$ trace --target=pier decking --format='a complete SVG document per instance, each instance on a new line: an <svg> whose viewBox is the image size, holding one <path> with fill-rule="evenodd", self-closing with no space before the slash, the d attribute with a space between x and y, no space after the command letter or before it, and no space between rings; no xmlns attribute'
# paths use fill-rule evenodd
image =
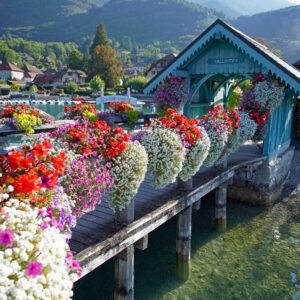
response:
<svg viewBox="0 0 300 300"><path fill-rule="evenodd" d="M185 192L179 189L177 183L170 184L166 188L159 190L154 189L151 185L151 178L147 177L140 187L139 191L134 200L134 221L128 225L123 225L116 224L114 212L109 208L108 203L104 200L101 204L97 206L95 211L87 213L78 221L76 227L72 230L73 234L70 243L71 249L77 252L76 258L80 263L83 268L83 276L90 272L103 263L137 242L142 243L142 238L147 239L148 234L185 209L193 205L197 209L203 196L229 183L237 170L244 170L246 173L249 166L256 167L263 163L266 158L261 156L260 151L256 146L242 146L240 152L230 155L227 168L222 169L213 167L209 168L202 167L198 173L193 177L193 187L191 191Z"/></svg>

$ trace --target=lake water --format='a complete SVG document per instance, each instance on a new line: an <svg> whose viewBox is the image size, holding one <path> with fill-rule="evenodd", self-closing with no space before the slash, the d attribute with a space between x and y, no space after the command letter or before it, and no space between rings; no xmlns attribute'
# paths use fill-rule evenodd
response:
<svg viewBox="0 0 300 300"><path fill-rule="evenodd" d="M192 273L190 279L185 282L178 280L175 275L175 250L176 222L175 218L149 235L149 247L146 251L135 250L135 299L147 300L162 299L166 300L233 299L279 299L300 299L300 186L298 192L275 205L268 211L263 209L242 204L229 202L228 209L228 230L224 233L217 233L214 229L214 202L211 197L204 200L200 212L193 212L192 233ZM113 259L98 268L75 284L74 293L74 300L89 299L113 299L114 275Z"/></svg>

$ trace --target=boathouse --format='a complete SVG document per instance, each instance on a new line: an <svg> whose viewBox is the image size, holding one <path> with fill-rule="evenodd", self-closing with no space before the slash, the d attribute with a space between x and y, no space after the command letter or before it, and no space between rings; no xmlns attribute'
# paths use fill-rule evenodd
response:
<svg viewBox="0 0 300 300"><path fill-rule="evenodd" d="M206 112L206 106L221 104L225 106L232 92L243 82L261 72L272 81L275 81L284 88L285 98L281 106L274 111L269 121L267 134L264 140L262 155L268 157L268 162L253 177L251 181L249 179L242 181L240 177L229 196L243 200L251 198L251 202L261 202L265 205L278 196L279 191L278 187L287 176L293 151L291 145L293 110L293 105L300 94L300 71L277 56L266 47L223 21L218 19L176 57L171 63L152 79L144 88L144 94L152 94L160 83L170 75L183 77L190 88L191 96L184 108L184 114L190 117L199 117ZM236 84L232 84L235 80Z"/></svg>

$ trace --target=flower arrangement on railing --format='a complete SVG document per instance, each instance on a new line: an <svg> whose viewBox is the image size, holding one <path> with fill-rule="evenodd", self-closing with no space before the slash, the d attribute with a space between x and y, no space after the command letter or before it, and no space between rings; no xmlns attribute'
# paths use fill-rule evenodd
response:
<svg viewBox="0 0 300 300"><path fill-rule="evenodd" d="M239 111L240 119L238 122L238 128L235 132L235 134L230 137L227 148L227 155L234 152L238 151L239 147L244 144L247 140L251 140L254 135L257 128L257 125L254 120L251 119L249 115L245 112Z"/></svg>
<svg viewBox="0 0 300 300"><path fill-rule="evenodd" d="M142 114L139 110L135 109L129 102L123 102L125 101L118 102L114 101L109 103L108 108L109 106L109 111L104 112L100 112L98 115L98 119L104 121L106 121L109 125L113 126L115 122L124 122L128 124L132 124L136 122Z"/></svg>
<svg viewBox="0 0 300 300"><path fill-rule="evenodd" d="M143 147L138 142L134 143L129 143L130 135L121 128L116 126L112 127L108 126L106 122L98 120L91 124L87 122L66 125L51 133L51 137L54 138L59 147L65 147L69 150L73 151L77 158L73 160L72 166L65 177L64 184L69 183L67 190L70 194L74 194L74 198L79 195L79 200L83 205L77 205L76 215L80 215L88 210L94 209L94 205L100 202L100 198L106 191L110 190L110 196L108 200L112 209L121 209L131 201L144 177L146 170L147 161ZM89 188L82 189L84 186Z"/></svg>
<svg viewBox="0 0 300 300"><path fill-rule="evenodd" d="M27 135L35 132L32 127L46 123L49 123L54 120L54 118L43 112L34 108L34 107L27 106L23 104L16 104L12 105L8 104L2 107L0 113L0 117L1 121L0 122L11 125L13 128L17 129L24 130Z"/></svg>
<svg viewBox="0 0 300 300"><path fill-rule="evenodd" d="M207 106L208 113L204 115L200 118L200 125L203 126L210 140L210 147L209 152L203 164L206 166L212 166L219 158L221 156L228 139L228 137L232 130L232 122L230 118L222 106L218 105L219 106L209 108Z"/></svg>
<svg viewBox="0 0 300 300"><path fill-rule="evenodd" d="M167 109L170 108L181 110L186 102L189 98L190 94L189 87L187 86L182 78L175 76L170 76L158 86L153 96L153 102L157 111L160 115L164 115Z"/></svg>
<svg viewBox="0 0 300 300"><path fill-rule="evenodd" d="M176 181L177 176L182 169L183 164L185 159L185 149L182 144L180 137L178 134L168 129L163 127L153 126L149 126L145 131L145 132L140 139L141 143L145 148L148 155L148 171L152 178L152 183L154 187L158 188L162 188L171 183Z"/></svg>
<svg viewBox="0 0 300 300"><path fill-rule="evenodd" d="M206 157L207 156L210 144L209 140L206 134L202 135L204 129L202 130L198 127L199 121L195 119L189 119L185 116L181 114L177 113L177 109L168 109L165 116L158 119L153 119L150 126L163 127L171 130L180 136L183 146L186 150L186 155L185 160L183 164L182 170L180 171L179 176L182 180L186 181L192 177L198 171Z"/></svg>
<svg viewBox="0 0 300 300"><path fill-rule="evenodd" d="M75 261L67 243L70 236L70 227L73 223L72 206L62 188L57 185L59 177L63 175L67 157L62 153L55 155L51 155L51 144L45 141L41 144L35 144L31 146L24 146L22 151L12 151L0 156L0 295L12 299L69 299L72 295L72 284L81 272L80 265Z"/></svg>
<svg viewBox="0 0 300 300"><path fill-rule="evenodd" d="M64 110L65 116L68 119L83 120L81 119L87 118L91 123L97 120L97 114L98 112L94 106L94 105L86 103L76 103L73 105L69 106L65 106Z"/></svg>
<svg viewBox="0 0 300 300"><path fill-rule="evenodd" d="M266 126L270 116L276 108L280 106L285 96L285 94L279 86L275 83L271 83L263 74L259 73L258 75L253 78L253 87L246 92L244 92L242 98L240 102L240 110L248 113L251 119L255 121L257 125L257 129L253 138L254 141L258 141L263 140L266 134Z"/></svg>

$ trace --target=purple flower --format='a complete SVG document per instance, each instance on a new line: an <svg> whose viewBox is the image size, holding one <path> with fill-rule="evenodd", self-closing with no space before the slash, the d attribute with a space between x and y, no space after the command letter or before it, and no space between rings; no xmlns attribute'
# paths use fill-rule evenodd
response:
<svg viewBox="0 0 300 300"><path fill-rule="evenodd" d="M11 244L14 239L14 234L11 230L7 229L3 230L0 234L0 245L6 246L7 245Z"/></svg>
<svg viewBox="0 0 300 300"><path fill-rule="evenodd" d="M30 262L27 266L26 273L25 273L26 275L31 277L34 278L42 273L42 264L36 261L34 261Z"/></svg>

